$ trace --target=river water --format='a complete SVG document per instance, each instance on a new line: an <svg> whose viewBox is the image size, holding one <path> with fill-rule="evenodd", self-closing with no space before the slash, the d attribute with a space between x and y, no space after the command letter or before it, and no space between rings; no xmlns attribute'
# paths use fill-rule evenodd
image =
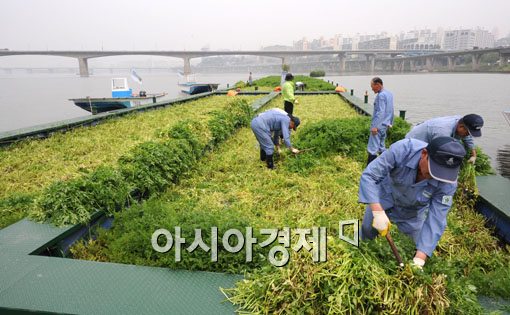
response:
<svg viewBox="0 0 510 315"><path fill-rule="evenodd" d="M401 110L406 110L406 118L413 124L433 117L460 114L476 113L482 115L486 123L482 130L483 136L474 141L492 158L494 167L498 150L510 144L510 128L501 111L510 110L510 74L404 74L382 76L385 88L394 93L396 115ZM85 97L109 97L111 93L110 88L111 77L128 77L129 84L136 93L140 90L140 85L132 81L127 72L118 74L99 74L86 78L82 78L75 75L55 74L3 75L0 79L0 132L71 118L88 115L89 113L77 107L67 99ZM178 76L167 73L161 74L139 73L143 80L143 89L150 93L167 92L167 100L183 96L177 84ZM325 80L331 80L355 91L356 96L363 98L364 92L368 90L370 103L374 102L369 83L372 76L327 76ZM196 74L199 82L220 83L220 88L238 81L248 79L248 73L238 74ZM254 73L254 79L267 75Z"/></svg>
<svg viewBox="0 0 510 315"><path fill-rule="evenodd" d="M481 115L484 119L484 125L481 138L475 138L475 143L481 147L492 159L492 165L496 168L496 158L498 150L510 145L510 126L503 114L504 110L510 111L510 74L489 74L467 73L465 74L410 74L388 75L380 76L384 83L384 87L393 93L395 112L397 116L400 110L406 110L406 118L412 125L437 116L460 115L475 113ZM370 81L373 76L330 76L325 79L354 90L354 95L363 99L366 90L369 95L369 103L373 104L374 94L370 88Z"/></svg>

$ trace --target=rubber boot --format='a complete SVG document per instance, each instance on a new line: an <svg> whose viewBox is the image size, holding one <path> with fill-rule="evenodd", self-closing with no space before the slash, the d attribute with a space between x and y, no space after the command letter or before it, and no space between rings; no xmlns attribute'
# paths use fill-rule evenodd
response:
<svg viewBox="0 0 510 315"><path fill-rule="evenodd" d="M266 161L266 154L264 150L262 149L260 149L260 160L262 161Z"/></svg>
<svg viewBox="0 0 510 315"><path fill-rule="evenodd" d="M371 163L371 162L377 158L377 155L368 154L370 155L368 155L367 166Z"/></svg>
<svg viewBox="0 0 510 315"><path fill-rule="evenodd" d="M273 155L267 155L266 158L266 164L269 169L274 169L274 166Z"/></svg>

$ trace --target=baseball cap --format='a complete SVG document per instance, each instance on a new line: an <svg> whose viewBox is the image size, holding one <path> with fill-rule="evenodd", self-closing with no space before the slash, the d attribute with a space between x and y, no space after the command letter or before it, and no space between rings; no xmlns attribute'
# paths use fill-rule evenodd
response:
<svg viewBox="0 0 510 315"><path fill-rule="evenodd" d="M465 115L462 119L463 124L468 128L470 134L474 137L480 137L481 135L481 128L483 127L484 123L483 118L480 116L476 114L467 114L469 115Z"/></svg>
<svg viewBox="0 0 510 315"><path fill-rule="evenodd" d="M285 77L286 82L287 81L290 81L294 79L294 77L291 73L287 73Z"/></svg>
<svg viewBox="0 0 510 315"><path fill-rule="evenodd" d="M294 116L290 116L291 120L294 122L294 126L293 130L295 131L300 124L300 119L298 117Z"/></svg>
<svg viewBox="0 0 510 315"><path fill-rule="evenodd" d="M436 137L427 145L429 171L432 178L442 182L452 183L456 183L461 163L466 153L463 145L452 137Z"/></svg>

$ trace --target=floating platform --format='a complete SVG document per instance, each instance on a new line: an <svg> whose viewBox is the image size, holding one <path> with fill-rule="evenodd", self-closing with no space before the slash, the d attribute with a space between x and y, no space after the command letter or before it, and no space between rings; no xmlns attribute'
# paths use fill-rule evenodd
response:
<svg viewBox="0 0 510 315"><path fill-rule="evenodd" d="M39 255L83 227L79 225L62 228L58 228L48 224L36 223L25 219L0 230L0 313L34 314L33 313L102 314L233 314L236 308L229 302L225 302L225 298L219 289L232 287L243 276L221 273L181 271L170 269L88 261L44 256Z"/></svg>
<svg viewBox="0 0 510 315"><path fill-rule="evenodd" d="M91 226L77 225L60 228L49 224L39 223L24 219L0 230L0 314L51 314L55 313L72 314L234 314L236 309L221 292L219 288L231 288L244 276L233 274L181 270L80 260L49 256L56 253L65 253L71 244L89 231ZM156 104L144 105L134 108L80 118L32 128L7 134L0 138L5 142L15 141L33 137L35 135L48 136L55 132L66 130L130 112L164 107L210 95L215 93L204 94ZM252 102L251 106L256 111L280 94L272 92ZM96 214L90 224L101 224L101 213Z"/></svg>
<svg viewBox="0 0 510 315"><path fill-rule="evenodd" d="M495 228L495 231L505 242L510 244L510 180L504 177L497 175L491 175L487 176L478 176L476 179L479 192L479 197L475 206L480 213L485 216L489 224Z"/></svg>
<svg viewBox="0 0 510 315"><path fill-rule="evenodd" d="M32 314L37 313L96 314L233 314L236 308L224 298L219 288L232 288L243 276L221 273L184 271L161 268L79 260L47 256L47 254L76 238L77 233L89 227L81 225L60 228L47 224L37 223L25 219L0 230L0 313ZM510 180L499 176L485 176L476 178L481 196L476 206L496 227L497 231L510 243ZM190 97L97 115L0 134L0 142L8 143L36 136L45 137L55 132L68 130L80 126L97 123L102 120L136 111L141 111L169 106L216 93L204 93L203 95ZM353 96L342 93L339 95L359 113L369 116L372 112L370 105ZM251 103L255 112L280 94L275 92L262 92L265 96ZM334 92L295 93L297 94L338 94Z"/></svg>
<svg viewBox="0 0 510 315"><path fill-rule="evenodd" d="M42 124L30 127L13 130L12 131L0 132L0 146L4 146L19 141L27 139L42 139L48 137L57 132L65 132L79 127L94 126L106 120L137 112L141 112L173 106L190 101L213 95L215 93L209 92L205 93L189 96L133 107L115 110L95 115L89 115L50 123Z"/></svg>

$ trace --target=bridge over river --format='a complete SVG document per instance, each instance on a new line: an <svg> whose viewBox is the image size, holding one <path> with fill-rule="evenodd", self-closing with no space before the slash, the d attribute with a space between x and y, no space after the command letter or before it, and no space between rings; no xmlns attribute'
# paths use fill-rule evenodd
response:
<svg viewBox="0 0 510 315"><path fill-rule="evenodd" d="M376 62L382 63L384 67L389 66L395 69L403 69L407 62L412 70L418 64L425 64L427 70L432 71L436 62L440 58L447 58L449 70L453 70L457 59L461 56L471 56L472 62L472 71L478 71L482 55L490 53L498 53L500 57L500 65L506 65L510 56L510 47L504 48L495 48L457 51L442 51L392 50L344 50L268 51L261 50L253 51L159 51L155 50L139 51L56 51L49 50L43 51L30 51L0 50L0 57L5 56L36 55L74 58L78 60L80 76L85 77L89 76L88 59L115 56L163 56L183 59L185 75L191 73L190 59L217 56L246 55L279 58L284 65L291 57L330 55L335 55L338 61L338 69L341 73L345 71L346 61L353 61L352 57L358 57L355 62L362 62L366 71L373 72L375 68Z"/></svg>

